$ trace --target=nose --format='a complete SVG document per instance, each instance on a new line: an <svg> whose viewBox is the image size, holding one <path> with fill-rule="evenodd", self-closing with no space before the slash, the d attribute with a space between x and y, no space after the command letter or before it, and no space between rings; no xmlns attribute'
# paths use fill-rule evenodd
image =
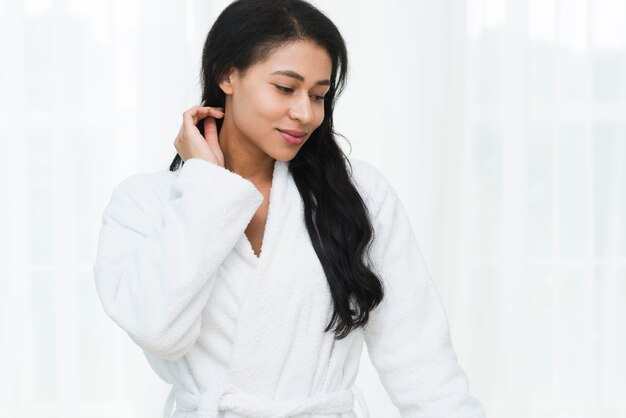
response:
<svg viewBox="0 0 626 418"><path fill-rule="evenodd" d="M301 124L305 125L311 123L313 116L313 110L310 97L306 93L295 95L291 105L290 112L290 116L292 119L296 119L300 120Z"/></svg>

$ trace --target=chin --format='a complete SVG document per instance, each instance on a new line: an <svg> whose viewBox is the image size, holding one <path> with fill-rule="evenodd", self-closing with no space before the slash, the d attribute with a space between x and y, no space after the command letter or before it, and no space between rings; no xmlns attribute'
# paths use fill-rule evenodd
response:
<svg viewBox="0 0 626 418"><path fill-rule="evenodd" d="M276 160L281 161L287 162L292 160L298 154L296 153L291 152L289 153L283 152L281 153L277 153L274 155L272 155L272 158Z"/></svg>
<svg viewBox="0 0 626 418"><path fill-rule="evenodd" d="M289 149L281 149L271 150L274 151L267 154L272 158L276 160L283 161L291 161L297 155L300 150L301 146L300 147Z"/></svg>

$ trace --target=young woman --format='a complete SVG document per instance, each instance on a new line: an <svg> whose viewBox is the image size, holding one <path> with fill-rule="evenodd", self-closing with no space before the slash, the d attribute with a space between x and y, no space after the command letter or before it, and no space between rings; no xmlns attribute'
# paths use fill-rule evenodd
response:
<svg viewBox="0 0 626 418"><path fill-rule="evenodd" d="M155 372L173 386L164 409L165 416L186 417L354 417L356 409L367 417L367 406L355 383L364 342L386 390L404 417L485 417L484 409L469 390L469 383L452 346L444 307L427 269L404 208L394 189L377 169L363 161L347 158L336 143L333 128L333 107L344 86L348 65L345 43L336 27L325 15L304 0L236 0L221 13L208 34L202 56L202 105L184 111L181 129L174 142L178 154L168 170L130 176L117 187L104 213L94 271L99 294L106 313L141 347Z"/></svg>

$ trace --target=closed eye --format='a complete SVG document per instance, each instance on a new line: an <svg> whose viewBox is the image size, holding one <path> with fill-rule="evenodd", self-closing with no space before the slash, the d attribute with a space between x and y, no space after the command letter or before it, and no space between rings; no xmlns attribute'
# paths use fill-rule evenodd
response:
<svg viewBox="0 0 626 418"><path fill-rule="evenodd" d="M278 85L274 85L280 90L286 92L292 92L293 90L293 89L285 87Z"/></svg>
<svg viewBox="0 0 626 418"><path fill-rule="evenodd" d="M293 92L293 89L286 87L278 85L275 85L276 88L281 91L287 93ZM320 102L326 99L326 96L314 95L316 101Z"/></svg>

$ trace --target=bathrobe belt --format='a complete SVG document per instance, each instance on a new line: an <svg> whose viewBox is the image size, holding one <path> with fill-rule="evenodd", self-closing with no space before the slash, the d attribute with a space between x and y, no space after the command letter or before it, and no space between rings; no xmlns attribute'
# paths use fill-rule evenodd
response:
<svg viewBox="0 0 626 418"><path fill-rule="evenodd" d="M232 411L242 415L257 418L284 418L299 414L339 414L353 411L355 396L365 416L369 416L364 398L359 388L355 384L351 388L317 395L301 400L293 400L277 401L250 395L236 386L228 384L220 391L209 391L193 394L177 386L173 386L170 392L165 406L164 417L169 418L173 411L173 404L176 399L177 409L183 412L197 411L197 418L218 418L218 411Z"/></svg>

